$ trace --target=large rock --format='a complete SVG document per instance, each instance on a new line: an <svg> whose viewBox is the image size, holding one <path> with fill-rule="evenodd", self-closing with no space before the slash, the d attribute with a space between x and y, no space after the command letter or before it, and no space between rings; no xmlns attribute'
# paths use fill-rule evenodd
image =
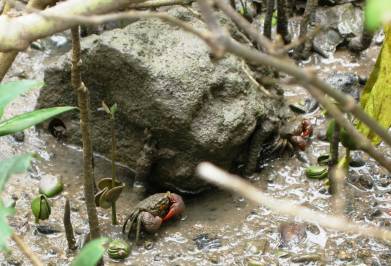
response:
<svg viewBox="0 0 391 266"><path fill-rule="evenodd" d="M316 10L316 16L315 20L316 25L322 26L325 30L316 36L313 41L314 49L320 53L328 55L334 53L337 47L343 43L357 36L361 36L363 29L363 12L359 7L355 7L352 3L347 3L340 5L336 5L332 7L318 7Z"/></svg>
<svg viewBox="0 0 391 266"><path fill-rule="evenodd" d="M134 168L144 143L144 130L148 127L157 143L160 156L156 158L148 179L155 185L191 192L201 191L208 186L193 175L195 167L200 161L207 160L226 168L230 168L258 124L263 120L276 118L281 110L281 103L266 97L253 85L241 69L241 60L229 54L219 61L213 61L209 55L208 48L202 41L190 34L158 20L140 20L122 29L117 29L98 36L94 35L82 40L82 75L86 86L90 89L92 116L92 135L95 152L110 154L110 126L108 116L98 109L104 100L109 106L117 102L118 108L116 124L118 141L118 160ZM74 93L70 86L70 54L55 59L45 70L45 87L42 91L39 100L40 107L68 104L76 105ZM80 144L79 120L73 113L74 117L63 118L67 124L68 142ZM182 8L171 10L171 14L185 20L198 29L205 29L204 24Z"/></svg>

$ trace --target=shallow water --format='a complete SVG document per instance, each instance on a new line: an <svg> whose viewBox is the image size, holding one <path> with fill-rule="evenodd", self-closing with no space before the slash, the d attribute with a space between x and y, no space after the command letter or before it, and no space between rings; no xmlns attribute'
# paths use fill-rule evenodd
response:
<svg viewBox="0 0 391 266"><path fill-rule="evenodd" d="M387 244L375 240L326 230L316 225L310 226L273 213L267 209L249 202L241 196L219 190L215 190L190 198L185 198L186 210L181 219L166 223L156 235L143 235L141 246L134 246L130 257L124 261L116 262L105 256L106 265L299 265L304 263L294 263L299 255L308 254L316 255L317 260L306 265L391 265L391 254ZM82 156L79 148L60 144L51 136L43 132L37 133L35 129L28 129L24 143L17 143L9 136L0 139L0 160L25 151L35 151L43 158L36 162L28 174L15 176L10 180L6 193L17 198L17 211L15 216L10 218L10 223L47 265L68 265L74 255L66 252L66 242L61 223L65 198L70 198L72 211L72 221L78 243L82 242L88 230L86 212L84 206L81 175L82 171ZM294 200L298 203L320 211L331 213L331 196L325 192L323 181L309 181L304 174L305 167L315 163L318 155L328 151L328 144L317 140L316 136L325 126L323 115L318 111L305 116L313 123L316 128L311 146L300 156L308 160L305 164L295 157L277 159L267 165L262 172L251 177L250 182L276 197ZM387 173L364 154L366 162L364 167L351 169L350 176L371 176L375 184L372 189L364 189L351 183L346 186L346 211L352 220L390 227L390 195L387 191L388 187L378 185L380 178ZM60 231L46 236L38 233L30 209L30 201L38 192L39 179L45 175L61 176L65 184L65 191L51 201L53 205L50 220L41 222ZM361 75L368 75L378 52L378 47L373 47L359 58L353 58L348 52L340 51L331 59L324 59L314 56L305 65L316 65L321 76L325 76L332 71L356 72ZM21 71L29 78L42 79L42 64L49 56L39 51L30 50L19 56L8 79L13 79L12 75L20 76ZM117 204L118 219L121 223L136 204L146 196L142 188L132 189L130 185L124 191ZM20 98L7 109L7 116L30 110L34 107L37 92L33 92ZM97 209L104 236L122 237L121 226L111 226L110 210ZM110 162L102 156L95 155L95 173L98 178L110 175ZM9 243L13 253L6 258L0 254L1 265L8 265L12 262L19 262L29 266L29 261L24 260L12 242ZM285 89L288 101L294 102L309 95L303 88L287 85ZM120 167L119 176L125 183L132 184L132 172L124 167ZM375 210L379 210L379 216L372 215ZM382 147L390 157L391 151Z"/></svg>

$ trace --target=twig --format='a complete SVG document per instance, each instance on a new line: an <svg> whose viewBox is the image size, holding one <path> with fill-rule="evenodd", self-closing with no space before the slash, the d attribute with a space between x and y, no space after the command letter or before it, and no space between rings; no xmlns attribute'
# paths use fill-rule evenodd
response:
<svg viewBox="0 0 391 266"><path fill-rule="evenodd" d="M391 160L373 146L369 140L359 132L343 114L338 108L338 107L329 100L324 95L318 88L311 86L306 86L306 88L315 99L333 116L338 124L345 129L350 137L354 139L355 143L357 144L357 148L362 150L369 154L373 158L381 165L391 172Z"/></svg>
<svg viewBox="0 0 391 266"><path fill-rule="evenodd" d="M150 0L152 1L147 1L143 3L139 3L131 4L128 6L130 9L151 8L155 8L164 6L181 5L185 5L183 6L189 5L193 2L195 1L193 0Z"/></svg>
<svg viewBox="0 0 391 266"><path fill-rule="evenodd" d="M389 171L391 171L391 161L387 158L371 144L369 140L357 131L351 123L343 115L343 113L334 107L330 100L326 99L320 89L324 92L332 90L334 92L336 91L327 84L321 81L312 73L308 73L296 66L287 62L251 49L237 42L231 38L228 37L219 39L224 41L226 50L254 64L267 65L294 76L314 97L336 120L341 125L345 128L350 136L355 140L359 147L358 148L366 152ZM349 96L345 96L351 98L354 105L355 103L354 99ZM313 84L317 84L320 86L310 86ZM374 123L378 123L371 119Z"/></svg>
<svg viewBox="0 0 391 266"><path fill-rule="evenodd" d="M70 213L71 215L70 207L70 203L68 198L66 198L65 206L64 211L64 215L63 220L65 232L69 250L75 250L78 248L77 247L73 231L72 223L71 222L71 218Z"/></svg>
<svg viewBox="0 0 391 266"><path fill-rule="evenodd" d="M384 140L384 142L391 146L391 135L380 125L372 118L364 112L360 106L355 102L354 98L339 91L334 89L325 82L317 77L314 73L305 71L292 63L280 59L251 49L238 43L225 33L218 24L210 6L206 0L198 0L201 8L202 14L206 22L213 33L218 35L218 41L222 43L223 48L229 52L241 57L255 64L270 66L278 70L286 73L296 78L297 81L304 86L312 85L336 100L342 107L345 112L350 112L369 127ZM363 150L369 150L373 151L374 149L370 142L360 134L352 127L350 127L349 134L356 133L354 137L361 136L360 140L364 142L359 142L362 146ZM390 172L391 165L387 166L383 164ZM382 159L383 163L387 161Z"/></svg>
<svg viewBox="0 0 391 266"><path fill-rule="evenodd" d="M92 162L92 155L93 157L92 149L90 123L89 91L82 81L80 69L81 65L80 52L80 45L79 28L78 26L71 29L72 35L72 58L71 81L73 89L77 92L79 109L80 109L80 126L82 135L83 149L83 161L84 183L84 192L89 224L91 240L99 237L100 235L99 225L94 198L94 180Z"/></svg>
<svg viewBox="0 0 391 266"><path fill-rule="evenodd" d="M211 48L216 47L216 42L214 38L207 32L200 31L196 29L189 24L181 20L171 16L164 13L145 11L133 11L119 12L110 14L102 15L92 15L88 16L80 15L56 14L54 15L43 12L31 7L25 6L25 9L29 12L33 12L38 15L50 20L58 20L73 24L98 25L107 22L125 19L157 18L167 22L174 25L178 26L184 30L195 35L206 42ZM12 1L15 5L15 0L7 0Z"/></svg>
<svg viewBox="0 0 391 266"><path fill-rule="evenodd" d="M14 232L11 236L11 237L16 244L22 252L31 262L34 266L44 266L44 265L41 260L37 257L25 243L21 237L19 236Z"/></svg>
<svg viewBox="0 0 391 266"><path fill-rule="evenodd" d="M273 95L268 91L261 85L259 84L251 74L246 67L245 62L243 59L242 62L241 66L242 70L246 75L248 78L261 92L270 97L272 97L276 98L277 97Z"/></svg>
<svg viewBox="0 0 391 266"><path fill-rule="evenodd" d="M0 53L0 82L2 81L9 69L13 63L18 53L17 51L10 51L12 52L4 53ZM37 10L44 9L46 6L51 5L58 1L59 0L30 0L27 5L28 8L34 8ZM3 11L5 14L10 7L12 3L8 2L9 1L4 1L5 3L5 7Z"/></svg>
<svg viewBox="0 0 391 266"><path fill-rule="evenodd" d="M334 214L338 216L340 216L344 215L345 203L345 195L344 191L345 179L347 172L342 168L344 167L335 167L330 171L332 171L334 191L333 196L333 206Z"/></svg>
<svg viewBox="0 0 391 266"><path fill-rule="evenodd" d="M227 3L223 0L215 0L216 3L219 8L229 17L242 29L246 32L251 39L255 41L261 50L265 49L267 53L271 53L272 54L274 53L274 49L273 44L269 39L264 36L260 34L258 30L244 18L235 11L231 6L226 4Z"/></svg>
<svg viewBox="0 0 391 266"><path fill-rule="evenodd" d="M86 0L82 1L78 0L67 0L43 11L38 14L34 13L18 17L10 18L6 16L0 16L0 51L5 52L19 50L23 50L27 48L31 42L37 39L49 36L54 33L63 31L77 25L78 21L67 21L55 19L50 19L46 18L52 16L60 16L64 14L71 15L86 15L106 13L118 10L118 9L127 7L129 4L143 2L146 0Z"/></svg>
<svg viewBox="0 0 391 266"><path fill-rule="evenodd" d="M203 179L223 188L236 192L254 202L262 205L277 213L293 217L298 217L306 222L318 224L325 227L347 233L359 234L363 236L371 237L383 240L390 241L391 239L391 231L368 225L365 226L349 222L346 218L329 215L300 206L294 201L278 199L268 195L255 187L248 182L238 176L232 175L218 168L210 163L203 162L197 167L196 172Z"/></svg>

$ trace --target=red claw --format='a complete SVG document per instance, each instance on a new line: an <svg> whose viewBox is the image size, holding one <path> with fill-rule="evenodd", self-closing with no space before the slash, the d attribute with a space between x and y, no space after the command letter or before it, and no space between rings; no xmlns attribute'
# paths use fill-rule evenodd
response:
<svg viewBox="0 0 391 266"><path fill-rule="evenodd" d="M305 138L309 137L311 136L313 132L313 128L309 120L305 119L302 122L302 131L301 136Z"/></svg>
<svg viewBox="0 0 391 266"><path fill-rule="evenodd" d="M185 207L185 205L181 196L177 194L173 193L171 193L169 197L171 204L169 211L163 219L163 223L164 222L174 217L179 215L184 211Z"/></svg>

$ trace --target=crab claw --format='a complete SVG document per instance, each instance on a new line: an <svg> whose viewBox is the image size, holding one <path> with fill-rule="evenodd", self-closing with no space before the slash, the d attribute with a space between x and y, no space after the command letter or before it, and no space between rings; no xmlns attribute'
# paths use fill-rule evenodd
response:
<svg viewBox="0 0 391 266"><path fill-rule="evenodd" d="M305 137L309 137L311 136L313 132L313 128L310 121L308 119L304 119L302 122L302 131L301 136L307 138Z"/></svg>
<svg viewBox="0 0 391 266"><path fill-rule="evenodd" d="M143 225L146 231L150 233L156 232L160 227L162 223L162 218L158 216L155 216L148 212L141 212L140 214Z"/></svg>
<svg viewBox="0 0 391 266"><path fill-rule="evenodd" d="M169 210L165 217L163 218L163 222L168 220L174 217L179 215L184 211L185 207L184 201L180 195L174 193L170 193L168 197L169 197L171 205Z"/></svg>
<svg viewBox="0 0 391 266"><path fill-rule="evenodd" d="M300 150L304 151L306 148L308 143L307 142L302 136L292 136L291 139L291 141L294 145L295 146L299 148Z"/></svg>

